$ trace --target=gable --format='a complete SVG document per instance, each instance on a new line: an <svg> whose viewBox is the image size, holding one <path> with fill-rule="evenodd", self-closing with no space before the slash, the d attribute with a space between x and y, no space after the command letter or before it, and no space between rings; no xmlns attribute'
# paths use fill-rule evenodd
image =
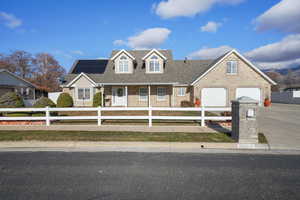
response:
<svg viewBox="0 0 300 200"><path fill-rule="evenodd" d="M231 85L242 86L246 87L260 85L268 85L272 84L271 82L264 77L257 71L252 67L243 59L237 54L233 52L232 52L219 62L215 67L211 67L204 76L199 79L192 84L195 85L200 85L200 84L208 86L224 86ZM227 62L230 61L237 61L238 63L238 67L237 74L231 75L233 74L227 74Z"/></svg>
<svg viewBox="0 0 300 200"><path fill-rule="evenodd" d="M235 50L233 50L229 52L216 59L212 64L208 70L195 80L193 81L192 85L196 84L197 82L206 76L212 71L215 69L225 65L225 69L226 69L226 65L228 61L238 61L238 66L241 62L241 69L247 68L248 67L252 69L251 71L250 71L253 76L254 74L253 72L257 73L254 75L259 75L260 78L263 79L272 85L276 85L276 83L260 70L256 67L249 61ZM236 77L243 75L238 73ZM222 78L221 74L220 75Z"/></svg>
<svg viewBox="0 0 300 200"><path fill-rule="evenodd" d="M79 75L72 80L67 86L70 87L89 87L93 86L94 87L96 86L95 82L86 75L86 74L83 73Z"/></svg>
<svg viewBox="0 0 300 200"><path fill-rule="evenodd" d="M18 78L15 76L5 71L1 71L3 72L0 72L0 85L6 85L20 87L34 87L31 84L25 81L20 78Z"/></svg>

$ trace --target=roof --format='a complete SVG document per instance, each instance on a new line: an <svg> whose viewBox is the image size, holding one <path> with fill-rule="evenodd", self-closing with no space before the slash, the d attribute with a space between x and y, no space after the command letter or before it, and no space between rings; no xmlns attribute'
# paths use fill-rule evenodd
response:
<svg viewBox="0 0 300 200"><path fill-rule="evenodd" d="M10 76L15 78L19 80L25 84L26 85L30 87L37 88L37 86L26 80L20 77L9 71L5 69L0 69L0 73L4 72L10 75ZM14 81L15 82L8 82L10 83L6 82L10 80L4 79L6 80L1 80L0 78L0 85L3 85L8 86L6 85L15 86L21 86L19 85Z"/></svg>
<svg viewBox="0 0 300 200"><path fill-rule="evenodd" d="M81 73L85 73L89 77L95 82L104 84L113 83L156 83L189 84L200 75L204 73L209 67L213 60L172 60L172 56L171 52L167 51L162 52L168 59L165 64L164 69L164 73L160 74L145 74L145 67L142 60L143 56L146 55L147 51L138 51L133 53L129 51L132 55L136 57L137 61L134 67L134 72L130 74L116 74L114 70L114 63L112 60L100 61L91 63L84 60L78 61L71 73L65 76L65 86L69 83ZM112 57L115 53L114 51ZM84 64L89 63L86 65Z"/></svg>
<svg viewBox="0 0 300 200"><path fill-rule="evenodd" d="M175 84L192 84L207 73L232 52L236 51L230 51L213 60L173 60L172 50L158 50L166 59L164 66L164 73L158 74L146 74L144 61L142 59L152 50L127 50L126 52L135 57L133 73L127 74L117 74L114 70L115 65L113 59L99 60L79 60L75 62L69 74L65 76L64 85L68 84L82 73L86 74L91 79L98 84L115 84L119 83L126 84L137 84L141 83L146 84L152 84L156 83L160 84L164 83ZM114 58L114 56L125 50L114 50L111 54L110 58ZM258 69L254 67L256 71L266 78L266 76Z"/></svg>

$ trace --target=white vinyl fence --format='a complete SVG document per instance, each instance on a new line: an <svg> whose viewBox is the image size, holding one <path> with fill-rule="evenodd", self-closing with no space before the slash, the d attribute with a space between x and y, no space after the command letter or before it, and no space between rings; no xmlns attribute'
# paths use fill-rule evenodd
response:
<svg viewBox="0 0 300 200"><path fill-rule="evenodd" d="M50 126L50 122L56 120L98 120L98 126L101 126L103 120L108 120L106 119L115 120L126 120L130 119L134 120L138 120L142 119L147 120L150 128L152 125L152 120L190 120L201 121L201 126L205 126L205 120L220 121L230 120L233 118L230 116L205 116L205 111L214 112L231 112L231 107L221 108L206 108L202 107L196 108L186 108L164 107L100 107L78 108L51 108L48 107L44 108L0 108L0 113L5 112L45 112L45 116L29 117L0 117L0 121L13 120L25 121L26 120L30 121L35 120L42 121L40 120L45 120L47 126ZM152 115L152 111L197 111L202 113L198 116L156 116ZM94 111L98 112L96 116L51 116L50 112L57 112L60 111ZM106 116L102 115L102 111L148 111L148 115L140 116L132 116L134 115L126 116Z"/></svg>

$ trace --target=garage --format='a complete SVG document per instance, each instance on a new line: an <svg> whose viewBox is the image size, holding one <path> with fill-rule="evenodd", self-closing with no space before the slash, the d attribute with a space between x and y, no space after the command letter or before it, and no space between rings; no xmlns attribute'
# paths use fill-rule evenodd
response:
<svg viewBox="0 0 300 200"><path fill-rule="evenodd" d="M256 100L261 104L261 89L259 88L237 88L236 91L236 98L239 98L243 96L246 96Z"/></svg>
<svg viewBox="0 0 300 200"><path fill-rule="evenodd" d="M201 98L202 96L201 101L203 106L220 106L224 107L226 106L227 98L227 92L226 88L204 88L202 89Z"/></svg>

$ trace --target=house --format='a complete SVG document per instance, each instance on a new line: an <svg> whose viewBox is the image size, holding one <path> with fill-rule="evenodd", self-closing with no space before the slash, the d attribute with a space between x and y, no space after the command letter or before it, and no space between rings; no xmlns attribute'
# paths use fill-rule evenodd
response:
<svg viewBox="0 0 300 200"><path fill-rule="evenodd" d="M42 95L42 91L39 90L35 85L16 75L4 69L0 69L0 97L8 92L15 92L19 94L23 97L25 104L29 106L30 105L38 98Z"/></svg>
<svg viewBox="0 0 300 200"><path fill-rule="evenodd" d="M242 96L248 96L262 103L266 97L270 97L270 90L271 86L276 84L252 63L235 50L230 51L214 60L174 60L172 54L172 50L113 50L109 59L85 60L77 60L73 65L68 75L66 75L62 84L63 92L67 92L73 97L75 106L91 106L93 97L96 92L102 92L105 106L128 106L132 107L145 106L152 106L179 107L182 103L187 101L193 103L197 97L201 100L201 104L205 106L218 106L216 107L230 106L231 101Z"/></svg>

